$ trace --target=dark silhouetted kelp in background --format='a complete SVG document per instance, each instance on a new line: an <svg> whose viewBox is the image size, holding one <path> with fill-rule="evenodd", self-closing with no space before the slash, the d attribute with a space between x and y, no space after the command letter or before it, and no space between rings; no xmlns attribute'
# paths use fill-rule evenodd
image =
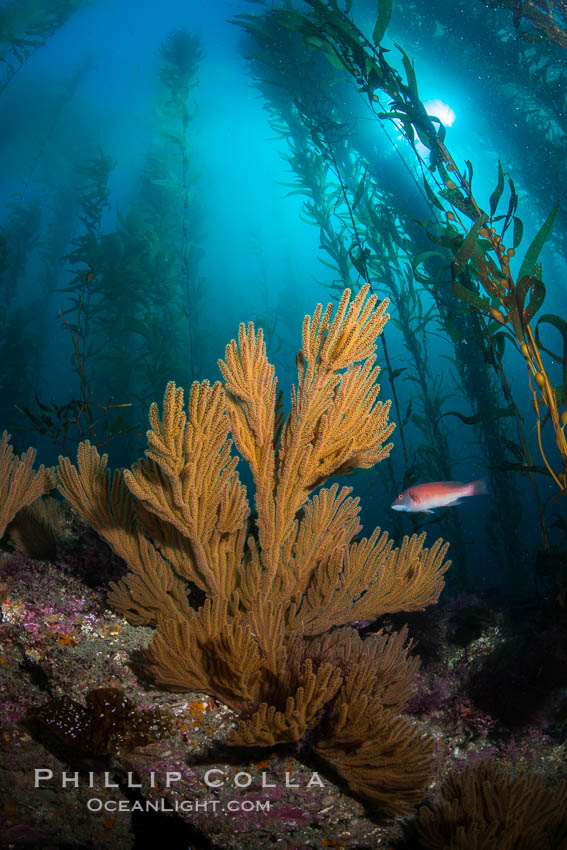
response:
<svg viewBox="0 0 567 850"><path fill-rule="evenodd" d="M1 105L10 117L0 146L8 158L20 139L19 170L3 174L6 198L0 222L0 402L16 447L37 443L40 461L63 449L57 469L32 470L35 450L17 456L5 431L0 444L0 515L7 593L37 560L82 582L90 568L87 592L101 610L65 632L56 609L23 616L8 596L2 607L19 670L53 698L34 716L49 728L53 711L67 759L93 751L123 773L133 763L112 761L158 739L147 759L169 769L188 765L294 758L366 804L369 822L389 827L427 801L409 826L397 825L396 847L512 847L527 835L532 846L567 848L565 800L565 771L556 755L565 743L565 638L567 614L567 319L565 315L565 141L567 106L567 6L546 3L359 0L244 0L217 14L239 47L220 40L211 59L210 6L190 10L163 2L168 24L152 34L152 57L120 30L119 51L134 55L147 85L138 112L129 112L136 84L107 123L85 86L102 65L112 75L112 51L101 62L87 50L74 70L64 64L40 103L38 83L24 77L43 48L88 13L87 3L28 0L0 7ZM486 114L470 117L476 135L462 157L453 134L422 93L423 56L441 77L449 67L460 69L462 89L482 88ZM459 478L463 469L486 477L490 496L429 515L387 512L395 495L414 483ZM269 118L235 145L230 129L207 131L203 111L221 121L239 89L214 87L226 66L249 84ZM283 160L278 203L262 221L259 201L273 186L254 187L255 169L240 173L250 151L258 162L269 148ZM222 718L222 734L188 752L184 735L194 727L187 691L207 699ZM73 697L63 692L62 656L46 657L37 635L57 621L56 647L82 674ZM154 701L171 707L174 690L184 694L166 725L172 747L146 732L162 708L143 709L149 687ZM338 302L305 317L295 376L288 364L310 290ZM123 616L84 654L82 640L111 606ZM223 380L214 371L223 324L247 320L219 363ZM11 92L38 111L19 120ZM117 141L110 128L127 114L128 135ZM284 205L298 213L290 236L282 223ZM127 638L112 655L107 639L123 630ZM244 191L217 195L239 175ZM116 471L111 475L101 448L109 443ZM278 361L278 386L263 341ZM250 469L237 470L237 452Z"/></svg>
<svg viewBox="0 0 567 850"><path fill-rule="evenodd" d="M528 247L516 279L510 271L510 261L523 238L523 224L517 215L518 197L513 182L498 164L498 182L489 200L489 214L483 212L472 193L473 164L469 160L461 174L445 144L445 129L440 119L430 117L420 99L414 66L400 45L403 75L391 63L380 43L389 22L388 4L382 4L371 42L336 3L313 2L310 16L290 10L274 10L264 17L244 15L236 19L258 43L262 51L249 54L273 110L282 135L294 141L290 164L299 173L295 190L309 196L305 212L321 229L321 246L330 253L341 280L351 285L351 273L382 287L396 268L398 281L405 277L400 261L403 255L412 266L408 272L431 291L437 310L418 320L424 326L435 317L455 346L454 366L460 379L456 384L473 406L472 416L441 408L448 396L432 398L434 382L427 381L423 363L416 351L416 334L406 325L406 346L410 338L411 365L418 373L404 375L426 390L421 410L412 420L429 438L429 447L419 452L421 458L434 451L434 468L448 472L449 455L440 430L440 418L452 414L476 428L486 456L498 509L489 516L489 535L503 570L517 582L521 548L516 532L520 521L520 500L508 471L520 472L530 477L539 506L543 551L549 551L550 522L544 515L535 474L549 474L563 494L566 488L567 448L564 432L565 381L553 388L546 370L545 353L550 353L540 340L542 326L552 324L563 336L563 353L551 356L565 364L567 352L567 326L561 316L546 314L534 320L546 297L538 259L558 209L554 208ZM387 210L378 206L383 190L373 183L372 165L357 150L359 131L349 100L328 64L339 72L348 70L378 120L391 122L406 137L418 161L429 210L438 220L427 224L429 238L437 245L421 251L406 218L406 240L398 236L395 262L391 261L385 240L376 238L401 207L390 194ZM529 367L527 376L534 406L539 451L544 465L536 465L502 361L506 344L519 348ZM555 462L541 435L543 424L550 421L559 455ZM431 471L409 465L406 451L406 483ZM302 156L298 152L294 122L305 125ZM398 308L397 321L404 321L398 286L389 286ZM514 442L507 434L507 417L514 419L518 436ZM341 247L330 245L329 233L337 229ZM507 210L499 215L506 188L508 193ZM285 30L302 35L303 48ZM326 68L316 62L317 51L327 59ZM512 246L506 250L503 240L507 233ZM282 56L294 55L294 62L282 62ZM386 107L379 98L390 98Z"/></svg>

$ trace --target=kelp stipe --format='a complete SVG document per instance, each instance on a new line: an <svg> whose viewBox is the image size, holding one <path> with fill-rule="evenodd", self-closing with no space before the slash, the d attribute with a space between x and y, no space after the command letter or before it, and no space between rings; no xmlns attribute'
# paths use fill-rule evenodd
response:
<svg viewBox="0 0 567 850"><path fill-rule="evenodd" d="M0 82L0 95L25 63L71 18L73 14L86 4L86 0L47 0L43 3L23 3L18 0L10 0L2 5L0 23L0 40L2 44L2 54L0 58L4 74Z"/></svg>
<svg viewBox="0 0 567 850"><path fill-rule="evenodd" d="M189 343L189 374L184 377L184 381L191 382L198 376L200 343L198 324L199 311L204 294L203 280L199 275L199 263L202 253L198 240L201 235L200 218L202 200L198 190L199 176L192 165L192 156L190 130L197 114L196 107L189 111L188 97L192 89L198 85L198 72L202 51L199 37L183 29L177 29L160 45L160 53L163 63L160 72L160 78L166 93L161 109L162 137L170 165L166 182L162 180L161 185L168 190L172 216L175 197L181 197L181 208L177 217L181 231L178 238L179 290L178 295L186 321L186 326Z"/></svg>
<svg viewBox="0 0 567 850"><path fill-rule="evenodd" d="M395 325L401 331L410 356L401 368L393 368L385 344L382 348L394 401L405 465L401 474L388 462L373 472L383 479L387 497L420 478L454 478L446 428L439 418L447 392L439 375L432 375L424 338L438 318L433 307L422 309L423 291L411 274L412 255L422 250L423 236L410 217L397 209L395 192L384 187L374 162L356 134L347 133L348 114L342 115L343 99L337 96L337 79L329 76L326 64L309 59L308 70L298 75L295 70L306 62L305 49L272 15L261 19L243 15L235 19L254 39L257 45L251 60L252 73L270 111L272 127L289 146L289 154L282 154L295 175L287 193L306 197L301 217L320 229L321 263L336 272L337 280L322 284L339 293L344 285L357 289L363 279L392 300ZM439 518L442 531L451 538L458 555L456 572L448 578L453 586L466 586L466 548L457 512L449 512ZM407 445L405 428L422 432ZM411 380L413 386L409 400L403 390Z"/></svg>
<svg viewBox="0 0 567 850"><path fill-rule="evenodd" d="M515 215L518 201L513 182L509 179L510 199L507 214L495 220L501 223L499 234L492 222L504 189L504 175L500 166L498 184L490 199L490 215L484 212L471 192L472 168L469 163L467 175L460 172L444 142L444 128L428 116L419 97L415 72L412 63L400 46L406 79L388 64L380 44L383 33L375 30L373 45L335 3L326 4L318 0L307 0L314 10L314 18L280 16L284 24L307 35L316 33L320 40L337 53L345 70L354 75L373 108L380 90L390 97L389 110L376 116L397 122L415 150L415 131L431 154L430 174L434 189L425 174L424 179L430 200L445 215L447 236L462 237L453 258L454 293L467 304L493 319L496 325L486 326L486 332L490 333L507 324L527 361L535 383L541 392L540 399L530 380L536 413L536 423L541 453L548 472L561 490L567 490L567 445L558 410L564 390L557 394L545 370L537 340L538 326L532 328L532 319L543 303L546 289L537 274L537 263L540 251L549 234L557 209L553 209L529 247L516 282L510 273L510 259L521 241L523 228ZM555 470L547 459L540 436L543 417L538 409L542 406L547 409L555 433L561 468ZM481 296L461 284L458 279L466 266L485 295ZM513 223L512 248L506 248L502 239ZM465 218L474 221L470 230ZM567 343L564 339L564 354L567 355ZM545 315L538 323L549 321Z"/></svg>
<svg viewBox="0 0 567 850"><path fill-rule="evenodd" d="M95 344L96 318L97 309L102 306L100 271L104 264L103 240L104 232L104 215L111 205L110 200L109 177L116 164L111 157L100 151L98 157L74 169L83 181L80 191L80 216L83 232L72 240L72 249L65 258L73 268L73 276L66 286L62 287L59 291L67 293L71 304L61 311L78 335L77 344L82 364L88 370L99 352ZM78 373L79 365L75 362L74 369Z"/></svg>
<svg viewBox="0 0 567 850"><path fill-rule="evenodd" d="M159 76L161 83L156 111L158 134L146 153L133 203L128 211L119 214L117 228L104 239L105 264L101 274L104 291L113 295L99 321L99 336L110 337L101 357L102 372L109 392L115 396L126 394L135 402L137 411L145 410L152 399L155 387L173 379L182 383L190 382L198 371L198 316L203 279L199 276L202 230L199 214L201 199L198 189L198 175L191 166L191 142L195 112L190 112L185 99L196 84L200 54L199 39L180 29L171 35L160 47L161 66Z"/></svg>
<svg viewBox="0 0 567 850"><path fill-rule="evenodd" d="M307 52L318 50L335 69L349 72L356 80L358 87L379 119L391 121L406 137L422 166L423 191L432 211L443 215L440 241L451 250L454 296L465 310L480 311L476 321L488 346L500 320L510 321L517 341L522 343L529 354L529 346L523 339L524 329L514 330L513 305L519 293L523 304L529 299L529 306L520 321L529 325L535 311L539 309L544 291L542 285L528 281L531 258L538 254L550 228L553 215L545 223L529 249L519 278L524 279L508 293L500 280L510 280L508 260L515 249L504 249L501 244L504 233L514 219L514 243L521 238L521 224L515 215L516 195L511 181L509 213L495 219L503 222L500 235L492 228L483 226L493 216L504 187L503 174L491 199L491 214L485 217L470 191L473 164L467 163L467 176L458 171L444 142L444 128L437 119L430 119L419 97L417 80L411 60L399 45L403 69L403 74L389 64L387 53L380 44L387 22L387 16L378 17L371 42L336 2L324 3L319 0L308 0L313 10L309 15L281 10L273 13L270 19L294 34L299 32L305 41ZM533 391L534 405L546 407L555 432L562 470L554 470L545 457L547 471L564 491L567 451L559 411L564 390L553 388L537 355L542 349L537 341L530 354L529 366L541 392ZM475 425L482 430L510 400L510 391L499 363L493 367L502 386L503 402L488 410L480 408L474 411ZM508 471L516 469L529 475L535 488L534 472L543 470L534 465L526 442L520 438L519 450L527 449L522 465L508 459L498 466ZM240 22L255 36L262 30L253 16L241 16ZM416 132L430 154L430 166L426 169L416 146ZM544 413L537 410L536 421L538 433L545 419ZM541 513L543 544L547 546L547 525ZM473 290L478 285L484 287L489 298L482 297ZM474 222L469 232L462 221L468 217ZM506 514L514 517L513 499ZM380 104L383 95L390 99L387 107ZM465 271L473 281L472 289L464 277ZM508 451L515 453L518 446L510 444ZM540 450L544 451L543 442L538 434ZM500 309L504 302L509 315ZM561 317L551 317L557 325ZM539 325L549 320L545 315ZM516 406L509 404L513 414Z"/></svg>
<svg viewBox="0 0 567 850"><path fill-rule="evenodd" d="M112 159L101 151L98 157L76 168L75 172L82 180L79 217L84 231L72 239L72 251L64 258L73 266L71 281L59 291L67 294L65 309L59 311L59 316L69 336L71 347L71 362L78 386L65 401L43 400L36 395L34 404L16 406L28 419L33 430L48 437L66 451L70 442L76 444L87 437L100 447L117 437L136 429L126 424L117 409L130 407L129 403L102 402L102 388L96 374L99 354L104 344L97 336L100 313L106 305L102 275L105 259L103 218L110 205L109 176L115 165Z"/></svg>
<svg viewBox="0 0 567 850"><path fill-rule="evenodd" d="M186 383L198 369L197 356L186 358L186 341L189 336L192 351L198 351L197 316L201 291L198 205L201 200L194 191L198 177L190 168L190 134L193 117L184 100L195 82L200 54L198 38L177 30L162 46L163 63L160 74L163 85L159 106L159 138L146 155L134 204L127 213L118 212L116 226L112 231L104 223L104 213L110 206L109 178L115 163L103 153L76 171L86 179L81 189L81 220L85 231L75 238L67 259L75 272L69 284L61 290L69 295L71 306L66 306L62 315L73 346L73 362L81 387L71 400L56 404L43 399L37 409L23 408L36 430L49 436L67 451L67 438L88 439L99 447L120 436L122 449L129 457L136 450L135 435L139 433L139 423L157 385L171 378ZM120 403L127 396L129 404Z"/></svg>
<svg viewBox="0 0 567 850"><path fill-rule="evenodd" d="M8 205L10 211L5 222L0 228L0 368L1 402L4 409L4 419L12 424L14 403L26 404L30 401L35 378L34 367L38 352L37 326L41 320L40 315L22 303L21 294L24 284L26 267L38 240L41 222L41 205L38 199L29 202L15 201Z"/></svg>

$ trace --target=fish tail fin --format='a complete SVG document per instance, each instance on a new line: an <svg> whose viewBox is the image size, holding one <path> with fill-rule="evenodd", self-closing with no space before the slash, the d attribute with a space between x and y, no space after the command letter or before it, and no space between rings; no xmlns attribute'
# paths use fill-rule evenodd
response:
<svg viewBox="0 0 567 850"><path fill-rule="evenodd" d="M470 495L484 495L488 494L488 490L485 479L480 479L475 481L474 481L469 485L470 489Z"/></svg>

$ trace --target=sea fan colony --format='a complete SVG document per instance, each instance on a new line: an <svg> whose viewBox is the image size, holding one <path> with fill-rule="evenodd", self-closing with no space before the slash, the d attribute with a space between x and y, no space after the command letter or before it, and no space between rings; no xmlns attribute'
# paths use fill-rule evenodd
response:
<svg viewBox="0 0 567 850"><path fill-rule="evenodd" d="M128 577L113 586L109 601L133 623L157 627L146 655L147 667L157 682L171 688L212 694L240 714L227 743L237 746L271 746L288 743L311 748L346 780L353 791L390 813L404 813L423 797L430 773L432 741L402 715L419 661L409 655L408 635L377 633L364 640L347 624L392 612L418 610L437 601L442 588L447 546L441 539L425 549L425 534L404 539L399 548L379 529L360 540L359 501L335 484L312 495L329 477L379 463L390 454L389 404L378 401L376 341L387 320L387 302L380 303L365 285L354 299L346 289L334 314L332 303L304 319L302 349L297 355L298 383L292 390L291 412L284 423L273 366L267 360L262 331L241 325L238 342L232 340L220 365L225 383L194 382L185 412L182 389L167 385L161 418L156 404L151 406L146 456L129 470L109 472L106 458L86 441L79 446L78 466L61 457L57 471L63 496L129 565ZM254 479L257 521L251 528L249 502L237 472L238 458L231 453L233 442L250 467ZM189 593L204 603L190 605Z"/></svg>
<svg viewBox="0 0 567 850"><path fill-rule="evenodd" d="M543 777L534 773L517 774L509 771L501 765L490 762L482 762L460 774L449 776L441 787L438 798L432 808L421 807L417 821L420 846L426 850L483 850L489 846L501 850L530 850L537 847L564 850L567 846L567 780L552 786L548 785Z"/></svg>

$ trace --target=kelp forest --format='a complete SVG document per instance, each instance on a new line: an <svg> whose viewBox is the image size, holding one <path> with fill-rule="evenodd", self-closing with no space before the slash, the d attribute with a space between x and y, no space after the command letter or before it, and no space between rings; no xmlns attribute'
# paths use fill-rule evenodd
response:
<svg viewBox="0 0 567 850"><path fill-rule="evenodd" d="M143 433L142 423L157 386L164 386L171 377L189 386L199 371L198 318L204 283L199 275L201 215L197 186L199 175L191 163L191 125L195 115L190 102L191 89L197 84L200 55L199 38L181 29L171 32L159 46L158 97L154 105L159 132L145 154L130 207L117 212L114 229L107 227L104 217L113 206L109 181L117 162L101 149L72 166L69 186L60 189L40 220L39 202L26 200L27 185L13 196L2 232L2 266L5 324L3 361L7 372L3 385L32 430L67 452L85 438L101 447L114 438ZM47 324L53 303L65 335L74 381L69 381L69 395L56 403L42 394L40 374L49 366L42 357L53 329L27 327L16 301L19 282L31 261L38 282L33 311L37 320ZM63 109L85 69L65 83L67 96L57 98L57 109ZM26 376L27 394L13 387ZM49 129L56 133L56 111Z"/></svg>
<svg viewBox="0 0 567 850"><path fill-rule="evenodd" d="M567 569L567 4L497 0L218 0L202 6L170 0L153 9L83 0L8 0L0 5L0 325L0 489L0 586L8 638L1 696L34 750L25 758L49 769L115 771L129 802L211 798L281 786L263 811L244 807L223 822L216 809L179 809L159 821L85 815L77 787L67 832L46 812L30 817L7 813L14 846L70 846L86 823L93 846L149 847L156 833L178 846L220 847L386 847L390 850L567 848L566 695ZM15 667L34 683L13 697ZM77 668L70 686L60 668Z"/></svg>
<svg viewBox="0 0 567 850"><path fill-rule="evenodd" d="M500 158L493 165L493 187L475 190L475 160L456 161L442 119L426 113L413 61L401 43L385 47L392 4L380 3L377 21L367 34L347 4L313 2L301 13L290 6L238 14L232 21L242 32L240 47L287 166L287 192L302 197L301 221L317 228L322 287L335 299L346 286L356 292L364 282L391 302L392 328L381 338L382 379L394 402L399 451L383 470L365 475L362 486L383 491L384 499L422 480L453 480L462 444L470 447L479 476L487 478L493 498L482 529L501 581L564 588L567 530L559 501L566 487L565 394L567 324L547 293L540 256L546 242L562 253L561 171L550 166L562 156L563 81L561 28L552 14L529 15L490 35L497 40L502 66L490 68L490 90L510 103L509 63L539 106L523 112L533 144L524 149L516 181ZM115 206L109 185L116 162L102 147L70 166L67 186L59 186L47 205L30 196L34 170L58 131L58 120L89 70L89 59L69 74L53 97L48 126L8 204L1 234L4 314L3 400L8 425L28 441L34 432L67 452L85 437L101 448L117 437L126 461L140 451L148 406L169 379L187 387L202 373L204 277L200 268L207 217L205 177L192 162L198 129L199 37L177 28L158 45L157 94L152 106L158 132L146 151L128 206ZM58 3L47 12L38 4L12 3L3 8L4 87L79 5ZM45 353L57 314L74 376L67 395L53 400L42 391L42 371L52 367ZM461 525L458 512L446 511L435 522L460 554L450 582L461 589L470 586L470 534ZM426 19L415 6L412 10L416 33L433 53L442 49L435 27L443 28L443 9L429 8ZM256 318L282 344L291 317L265 315L266 269L263 265ZM28 285L26 275L35 281L33 316L19 304L18 292ZM527 522L537 527L538 548L527 551L520 529ZM518 179L529 193L530 229L524 227ZM372 144L369 125L394 153L380 158ZM444 339L443 360L431 355L431 338ZM420 529L424 517L410 517L413 526ZM397 337L393 357L389 350L389 336ZM483 9L473 9L482 25Z"/></svg>
<svg viewBox="0 0 567 850"><path fill-rule="evenodd" d="M256 45L249 48L252 72L265 99L272 127L290 147L285 155L292 173L291 192L305 196L304 219L319 228L322 260L337 275L328 286L339 292L367 281L376 292L392 300L394 327L400 332L407 354L398 368L388 355L387 334L382 339L383 362L395 406L398 436L403 452L403 470L388 468L390 490L437 477L454 479L449 430L452 416L474 431L495 501L484 531L504 576L515 582L526 578L523 545L518 530L523 521L518 475L530 482L541 543L536 559L541 576L553 574L563 587L562 554L565 526L557 505L566 488L567 450L565 397L567 326L564 316L548 312L540 255L559 211L558 203L545 208L545 199L555 196L550 188L538 200L546 216L538 231L525 235L516 187L499 160L490 196L473 191L474 162L455 163L440 119L428 115L421 99L414 65L401 45L387 51L381 44L392 12L385 2L369 38L337 3L314 2L307 15L289 9L273 11L264 17L243 15L236 19ZM393 139L403 137L414 160L415 208L399 202L399 189L383 178L362 133L355 132L361 104L352 98L353 87L372 118ZM452 577L466 586L466 542L454 511L439 521L444 534L460 549L461 573ZM442 335L449 344L452 386L447 386L446 374L428 358L428 334ZM522 367L532 409L529 422L515 399L512 377ZM538 51L528 53L536 74ZM557 77L547 68L555 88L564 77ZM505 47L513 32L499 34ZM513 259L518 252L522 263L516 271Z"/></svg>

